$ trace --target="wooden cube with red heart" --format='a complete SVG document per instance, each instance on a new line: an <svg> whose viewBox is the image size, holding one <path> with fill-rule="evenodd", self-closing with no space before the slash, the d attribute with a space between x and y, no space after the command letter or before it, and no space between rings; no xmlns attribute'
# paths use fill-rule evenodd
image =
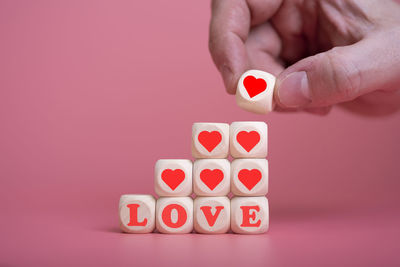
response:
<svg viewBox="0 0 400 267"><path fill-rule="evenodd" d="M264 233L268 230L269 224L269 209L267 197L261 196L259 197L235 197L231 199L231 229L234 233L245 234L259 234Z"/></svg>
<svg viewBox="0 0 400 267"><path fill-rule="evenodd" d="M194 123L192 130L192 154L196 158L195 162L185 159L159 159L155 165L155 192L161 197L156 201L151 195L124 195L120 197L119 212L120 227L124 232L133 233L150 233L156 228L158 232L175 234L192 232L194 227L196 232L208 234L219 233L227 233L231 228L234 233L249 234L265 233L268 228L268 201L265 197L268 191L268 162L265 158L267 154L267 140L268 128L264 122L235 122L230 125L223 123ZM230 150L234 159L231 164L227 159ZM230 191L236 196L231 200L227 197ZM197 196L194 202L190 195L194 192Z"/></svg>
<svg viewBox="0 0 400 267"><path fill-rule="evenodd" d="M161 159L156 162L155 169L155 190L157 195L162 196L188 196L192 194L192 161L185 159Z"/></svg>
<svg viewBox="0 0 400 267"><path fill-rule="evenodd" d="M274 103L273 99L275 83L276 77L269 73L257 70L247 70L240 78L237 86L236 97L237 105L245 110L250 111L255 113L266 114L274 109Z"/></svg>
<svg viewBox="0 0 400 267"><path fill-rule="evenodd" d="M193 189L195 194L199 196L226 196L230 191L230 162L226 159L199 159L194 162L193 167Z"/></svg>
<svg viewBox="0 0 400 267"><path fill-rule="evenodd" d="M230 152L233 158L264 158L267 156L268 146L268 127L266 123L260 122L249 121L247 122L233 122L230 126Z"/></svg>
<svg viewBox="0 0 400 267"><path fill-rule="evenodd" d="M119 221L121 230L128 233L148 233L152 232L155 228L155 209L156 201L154 197L150 195L127 194L120 197L119 208Z"/></svg>
<svg viewBox="0 0 400 267"><path fill-rule="evenodd" d="M263 196L267 194L268 190L268 161L265 159L235 159L231 164L231 191L234 195L241 196Z"/></svg>
<svg viewBox="0 0 400 267"><path fill-rule="evenodd" d="M192 154L194 158L227 158L229 153L229 124L223 123L194 123L192 129Z"/></svg>
<svg viewBox="0 0 400 267"><path fill-rule="evenodd" d="M179 234L188 233L192 232L193 228L193 201L191 197L162 197L157 200L156 207L156 214L155 218L156 222L156 229L161 233Z"/></svg>
<svg viewBox="0 0 400 267"><path fill-rule="evenodd" d="M197 197L194 201L194 229L197 233L210 234L219 234L228 232L230 228L230 202L229 198L225 196L219 197Z"/></svg>

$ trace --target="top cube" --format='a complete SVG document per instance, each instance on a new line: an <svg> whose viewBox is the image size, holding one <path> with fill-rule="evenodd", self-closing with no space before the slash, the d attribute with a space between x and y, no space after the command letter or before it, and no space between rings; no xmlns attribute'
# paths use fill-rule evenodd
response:
<svg viewBox="0 0 400 267"><path fill-rule="evenodd" d="M227 158L229 153L229 124L223 123L194 123L192 129L192 154L194 158Z"/></svg>
<svg viewBox="0 0 400 267"><path fill-rule="evenodd" d="M274 108L274 103L273 99L275 83L276 78L272 74L265 72L257 70L247 70L240 78L237 87L236 96L237 104L242 108L248 111L256 113L265 114L272 111Z"/></svg>

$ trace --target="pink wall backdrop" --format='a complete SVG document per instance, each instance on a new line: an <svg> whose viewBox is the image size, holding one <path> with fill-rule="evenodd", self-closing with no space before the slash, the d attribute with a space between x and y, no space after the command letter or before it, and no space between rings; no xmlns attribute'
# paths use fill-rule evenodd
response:
<svg viewBox="0 0 400 267"><path fill-rule="evenodd" d="M208 23L210 16L210 1L49 1L15 1L1 0L0 8L0 266L180 266L208 266L225 264L234 266L399 266L400 213L400 114L379 118L361 118L336 109L327 117L318 117L305 114L272 114L264 116L250 114L237 108L233 97L225 93L221 79L209 56L207 47ZM269 233L257 236L223 235L216 236L194 235L126 235L118 230L117 206L120 195L126 193L153 193L153 167L158 158L190 158L191 123L198 121L229 122L242 120L263 120L269 124L269 145L271 225Z"/></svg>

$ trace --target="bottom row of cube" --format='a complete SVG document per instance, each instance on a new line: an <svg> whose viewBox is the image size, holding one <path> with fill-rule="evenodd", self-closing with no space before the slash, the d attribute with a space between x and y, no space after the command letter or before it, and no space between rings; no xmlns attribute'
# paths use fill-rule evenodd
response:
<svg viewBox="0 0 400 267"><path fill-rule="evenodd" d="M137 195L132 194L121 196L119 206L119 220L121 229L125 232L130 233L148 233L152 232L156 229L161 233L168 233L172 234L183 233L190 233L194 229L197 233L212 234L226 233L231 229L233 233L246 234L259 234L267 231L269 224L269 212L268 201L266 197L234 197L230 200L227 196L215 197L196 197L194 200L190 197L161 197L156 200L152 195Z"/></svg>

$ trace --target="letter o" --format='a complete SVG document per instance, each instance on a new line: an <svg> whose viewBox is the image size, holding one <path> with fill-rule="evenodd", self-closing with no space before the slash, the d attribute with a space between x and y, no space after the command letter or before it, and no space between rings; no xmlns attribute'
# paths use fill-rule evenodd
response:
<svg viewBox="0 0 400 267"><path fill-rule="evenodd" d="M187 214L185 209L181 205L175 204L171 204L166 206L162 212L162 219L165 225L171 228L178 228L182 226L186 223L187 219ZM178 214L178 218L176 222L174 224L172 221L172 210L176 209L174 210L176 210Z"/></svg>

